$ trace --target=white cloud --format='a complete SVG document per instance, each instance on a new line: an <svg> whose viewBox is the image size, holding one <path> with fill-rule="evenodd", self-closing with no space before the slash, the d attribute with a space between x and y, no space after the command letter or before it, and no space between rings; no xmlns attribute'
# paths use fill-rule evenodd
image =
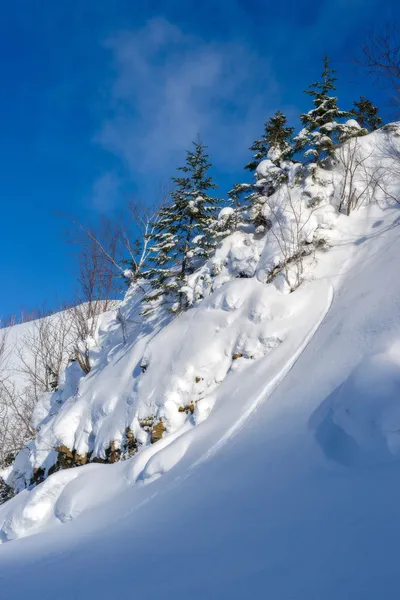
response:
<svg viewBox="0 0 400 600"><path fill-rule="evenodd" d="M263 122L277 109L279 90L268 63L239 43L230 43L206 41L183 31L164 19L153 19L140 30L122 32L107 41L107 46L114 56L115 72L108 117L103 123L97 139L103 146L120 158L132 174L153 176L156 182L174 173L174 168L184 160L184 151L199 134L210 150L216 163L224 169L240 165L248 156L247 148L255 136L260 134Z"/></svg>
<svg viewBox="0 0 400 600"><path fill-rule="evenodd" d="M106 172L94 182L92 187L91 198L90 196L92 207L101 212L106 212L118 205L121 182L118 176L115 172Z"/></svg>

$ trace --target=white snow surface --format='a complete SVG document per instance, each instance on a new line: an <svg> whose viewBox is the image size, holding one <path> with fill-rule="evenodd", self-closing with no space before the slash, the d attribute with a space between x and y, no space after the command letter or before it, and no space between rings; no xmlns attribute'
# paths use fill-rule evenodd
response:
<svg viewBox="0 0 400 600"><path fill-rule="evenodd" d="M133 458L111 465L92 464L56 473L34 489L24 490L0 508L0 552L0 583L4 597L61 600L76 598L110 599L128 594L146 599L239 599L249 597L349 600L397 596L400 480L400 300L398 271L400 211L393 197L400 196L400 180L389 181L391 198L376 196L377 203L360 208L348 217L318 206L315 225L329 236L330 250L309 262L307 281L291 294L282 293L279 283L266 284L256 275L266 243L242 235L237 244L231 235L222 243L220 272L214 275L204 300L173 321L163 321L158 313L144 328L137 316L139 298L129 292L122 307L128 323L127 343L123 343L121 326L110 318L99 332L100 347L95 367L87 378L77 377L72 364L63 389L52 401L58 412L44 419L30 457L9 476L26 478L33 465L45 464L56 444L63 443L84 453L90 448L101 455L111 439L122 441L126 425L142 437L143 449ZM374 169L386 160L386 154L370 159L380 142L400 145L395 135L383 131L359 140ZM151 414L163 419L168 429L163 439L150 446L137 422ZM339 170L318 191L335 208ZM227 267L227 259L252 266L252 276L237 279ZM193 416L177 409L197 400Z"/></svg>

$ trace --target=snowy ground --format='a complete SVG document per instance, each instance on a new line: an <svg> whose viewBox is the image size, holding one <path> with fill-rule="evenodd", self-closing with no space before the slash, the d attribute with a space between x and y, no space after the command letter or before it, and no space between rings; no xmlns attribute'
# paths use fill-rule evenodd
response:
<svg viewBox="0 0 400 600"><path fill-rule="evenodd" d="M315 269L314 279L286 298L280 342L271 352L240 368L235 367L213 391L213 408L209 416L195 427L189 419L175 428L175 432L130 460L113 465L92 465L58 473L33 491L22 492L16 499L0 508L3 540L26 535L0 547L0 586L3 598L53 600L118 598L128 594L138 598L209 599L256 597L319 599L396 597L399 583L398 558L400 484L399 480L398 405L400 362L400 281L396 276L400 251L398 210L370 207L338 222L335 245ZM291 313L298 327L290 326ZM225 311L228 316L242 308Z"/></svg>

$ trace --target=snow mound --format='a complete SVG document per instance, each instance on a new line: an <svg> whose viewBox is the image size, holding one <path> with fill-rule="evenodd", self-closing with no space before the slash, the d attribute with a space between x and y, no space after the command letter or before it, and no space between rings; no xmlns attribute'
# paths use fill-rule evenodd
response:
<svg viewBox="0 0 400 600"><path fill-rule="evenodd" d="M316 437L322 449L328 458L349 466L354 465L390 462L400 459L400 342L397 342L384 352L373 354L364 358L342 385L338 387L316 412L311 421L316 428Z"/></svg>

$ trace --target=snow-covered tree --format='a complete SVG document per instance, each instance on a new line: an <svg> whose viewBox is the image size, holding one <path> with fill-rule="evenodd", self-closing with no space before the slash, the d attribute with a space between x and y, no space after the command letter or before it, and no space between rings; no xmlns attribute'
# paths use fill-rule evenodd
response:
<svg viewBox="0 0 400 600"><path fill-rule="evenodd" d="M186 164L178 169L184 175L172 178L175 187L171 195L171 201L162 207L154 224L152 233L148 236L151 248L150 266L146 274L151 289L144 299L146 304L162 297L173 311L186 308L189 303L184 291L187 278L199 264L211 255L217 243L218 237L218 215L222 201L208 195L209 191L217 187L209 173L211 163L205 151L206 147L199 141L193 143L195 149L187 151Z"/></svg>
<svg viewBox="0 0 400 600"><path fill-rule="evenodd" d="M335 83L337 79L335 75L336 71L330 68L330 59L325 55L324 60L324 68L320 80L310 85L309 89L304 92L312 98L314 108L307 113L301 115L303 128L295 139L297 151L303 151L307 162L322 165L326 163L326 159L333 157L335 146L339 143L355 135L360 135L359 129L353 119L345 124L338 119L350 119L352 113L341 110L338 106L338 98L331 93L336 89Z"/></svg>
<svg viewBox="0 0 400 600"><path fill-rule="evenodd" d="M264 133L262 137L254 142L250 149L254 154L253 159L244 167L254 172L261 160L268 159L277 164L281 161L289 159L292 155L294 150L291 141L294 131L293 127L287 127L287 118L281 111L277 111L264 125Z"/></svg>
<svg viewBox="0 0 400 600"><path fill-rule="evenodd" d="M356 100L354 103L354 109L352 110L352 114L359 124L369 132L374 131L382 126L383 124L382 118L379 115L379 111L378 107L374 106L370 100L363 96L361 96L358 102Z"/></svg>
<svg viewBox="0 0 400 600"><path fill-rule="evenodd" d="M256 229L259 228L260 232L264 231L264 221L261 215L261 212L265 199L264 195L257 185L257 173L255 173L255 181L251 183L236 183L233 188L228 194L234 208L234 212L236 229L241 227L239 226L255 225Z"/></svg>
<svg viewBox="0 0 400 600"><path fill-rule="evenodd" d="M267 198L276 192L280 186L288 181L288 172L293 164L291 161L294 151L292 140L294 129L287 126L287 118L281 111L277 111L264 125L264 133L261 139L255 141L249 150L254 152L253 158L244 168L254 171L254 183L246 183L236 184L229 194L229 196L236 207L237 223L249 223L255 226L257 232L262 233L268 228L269 224L263 216L263 207Z"/></svg>

